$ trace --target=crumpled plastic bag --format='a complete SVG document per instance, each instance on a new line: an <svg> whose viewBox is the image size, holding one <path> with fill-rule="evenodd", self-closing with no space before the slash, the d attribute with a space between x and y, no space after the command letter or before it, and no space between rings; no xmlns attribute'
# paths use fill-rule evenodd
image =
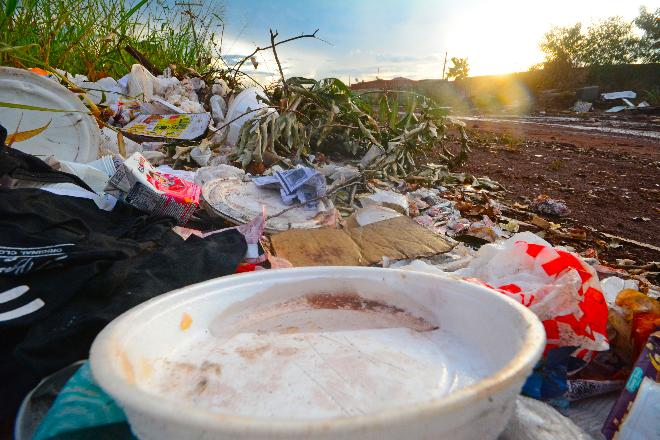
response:
<svg viewBox="0 0 660 440"><path fill-rule="evenodd" d="M230 179L232 178L242 180L245 176L245 171L231 165L221 164L214 166L208 166L199 168L195 174L194 181L196 184L202 187L209 182L218 179Z"/></svg>
<svg viewBox="0 0 660 440"><path fill-rule="evenodd" d="M522 396L518 396L514 413L505 430L497 440L552 440L561 439L584 440L593 440L590 436L568 418L564 416L551 406L540 401Z"/></svg>
<svg viewBox="0 0 660 440"><path fill-rule="evenodd" d="M500 292L528 307L541 319L546 330L547 342L545 353L554 348L571 346L578 347L573 355L588 362L596 351L603 351L609 348L606 331L608 308L602 293L596 272L577 255L554 247L533 233L523 231L507 240L482 246L468 266L455 273Z"/></svg>

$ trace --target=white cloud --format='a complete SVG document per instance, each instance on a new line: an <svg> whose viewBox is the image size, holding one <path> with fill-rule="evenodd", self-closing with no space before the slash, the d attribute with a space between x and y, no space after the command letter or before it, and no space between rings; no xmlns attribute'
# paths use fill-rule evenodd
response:
<svg viewBox="0 0 660 440"><path fill-rule="evenodd" d="M511 0L489 1L482 0L444 1L421 0L401 2L386 1L382 3L346 3L346 17L325 16L319 19L320 36L335 41L333 46L313 39L298 40L278 47L278 52L285 75L318 77L336 76L345 81L350 77L368 80L376 77L387 78L405 76L414 79L441 77L445 50L449 56L468 57L472 75L493 74L524 70L544 58L537 46L544 33L554 25L567 25L580 21L585 25L597 20L618 14L629 20L637 15L640 3L633 1L609 0L555 0L551 3L525 0ZM267 33L258 41L252 41L240 33L225 33L225 45L229 47L227 53L238 55L251 53L258 43L267 45ZM259 52L259 74L265 77L279 74L271 51ZM313 18L316 7L312 2L304 13ZM644 3L651 8L660 7L660 2L654 1ZM277 17L280 24L287 18L284 14ZM317 27L315 22L310 18L310 27ZM251 65L247 62L246 72L250 73ZM253 29L261 24L250 23Z"/></svg>

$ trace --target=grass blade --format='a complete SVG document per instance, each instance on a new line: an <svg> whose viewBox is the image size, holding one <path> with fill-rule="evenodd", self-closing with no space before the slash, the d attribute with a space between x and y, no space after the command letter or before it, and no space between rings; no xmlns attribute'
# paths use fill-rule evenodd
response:
<svg viewBox="0 0 660 440"><path fill-rule="evenodd" d="M10 18L14 15L13 14L17 7L18 1L19 0L7 0L5 11L5 16L6 18Z"/></svg>
<svg viewBox="0 0 660 440"><path fill-rule="evenodd" d="M0 52L4 52L17 51L27 48L32 47L36 47L39 45L35 44L26 44L28 45L12 46L3 45L3 47L0 47Z"/></svg>
<svg viewBox="0 0 660 440"><path fill-rule="evenodd" d="M127 20L140 9L140 8L146 4L148 0L141 0L132 8L124 14L120 20L119 24L117 26L118 28L124 25Z"/></svg>
<svg viewBox="0 0 660 440"><path fill-rule="evenodd" d="M10 108L26 110L35 111L49 112L72 113L88 113L88 112L77 110L71 110L55 109L43 107L27 105L23 104L19 104L4 102L0 102L0 108Z"/></svg>

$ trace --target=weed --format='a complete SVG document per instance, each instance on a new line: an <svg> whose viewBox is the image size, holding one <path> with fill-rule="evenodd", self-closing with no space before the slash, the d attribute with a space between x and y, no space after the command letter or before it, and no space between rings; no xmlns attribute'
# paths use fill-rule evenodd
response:
<svg viewBox="0 0 660 440"><path fill-rule="evenodd" d="M235 153L236 159L245 168L251 163L262 163L265 153L282 157L294 156L298 160L312 152L327 151L341 144L352 155L363 154L376 145L383 153L364 166L372 177L383 178L388 176L404 177L419 170L414 159L437 147L436 156L446 170L464 163L470 150L466 133L461 122L448 117L447 112L433 101L425 97L416 95L410 99L406 112L401 115L398 107L397 92L382 93L379 102L373 105L351 91L347 85L335 78L327 78L319 81L300 77L294 77L286 80L278 95L271 97L271 102L281 102L277 97L287 89L290 107L282 109L279 115L265 111L241 128ZM461 134L461 148L456 155L446 148L444 140L448 126L456 126ZM421 178L429 177L437 170L431 170Z"/></svg>
<svg viewBox="0 0 660 440"><path fill-rule="evenodd" d="M512 135L508 133L504 133L499 137L499 142L503 144L506 150L513 151L519 151L523 145L523 141L519 138Z"/></svg>
<svg viewBox="0 0 660 440"><path fill-rule="evenodd" d="M644 93L646 100L652 105L660 105L660 87L657 86L650 90L646 90Z"/></svg>
<svg viewBox="0 0 660 440"><path fill-rule="evenodd" d="M222 28L221 8L209 1L173 5L163 0L22 0L0 0L0 64L21 67L33 66L64 69L72 73L84 73L92 80L107 76L119 77L128 72L135 61L123 50L128 44L139 50L160 70L171 64L193 68L201 72L211 67L214 59L219 57L220 48L215 33Z"/></svg>
<svg viewBox="0 0 660 440"><path fill-rule="evenodd" d="M552 171L559 171L563 166L563 162L559 159L555 159L550 162L549 167Z"/></svg>

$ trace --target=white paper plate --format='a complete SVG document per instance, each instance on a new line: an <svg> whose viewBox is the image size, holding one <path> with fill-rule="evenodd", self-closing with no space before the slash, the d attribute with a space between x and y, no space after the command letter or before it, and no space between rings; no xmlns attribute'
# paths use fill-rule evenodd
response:
<svg viewBox="0 0 660 440"><path fill-rule="evenodd" d="M207 183L203 186L202 193L204 199L217 215L238 224L244 224L261 214L263 206L267 217L291 207L282 202L279 191L259 188L252 182L244 182L238 179L218 179ZM285 231L291 229L310 229L322 227L323 214L318 209L310 210L301 207L289 210L282 215L266 221L266 232L273 232Z"/></svg>
<svg viewBox="0 0 660 440"><path fill-rule="evenodd" d="M0 102L71 111L66 113L29 110L0 107L0 122L7 130L9 134L37 129L49 124L44 131L33 137L21 142L15 142L12 147L24 152L43 158L52 155L61 160L86 163L97 159L101 142L100 129L92 116L77 96L55 81L25 70L7 67L0 67Z"/></svg>

